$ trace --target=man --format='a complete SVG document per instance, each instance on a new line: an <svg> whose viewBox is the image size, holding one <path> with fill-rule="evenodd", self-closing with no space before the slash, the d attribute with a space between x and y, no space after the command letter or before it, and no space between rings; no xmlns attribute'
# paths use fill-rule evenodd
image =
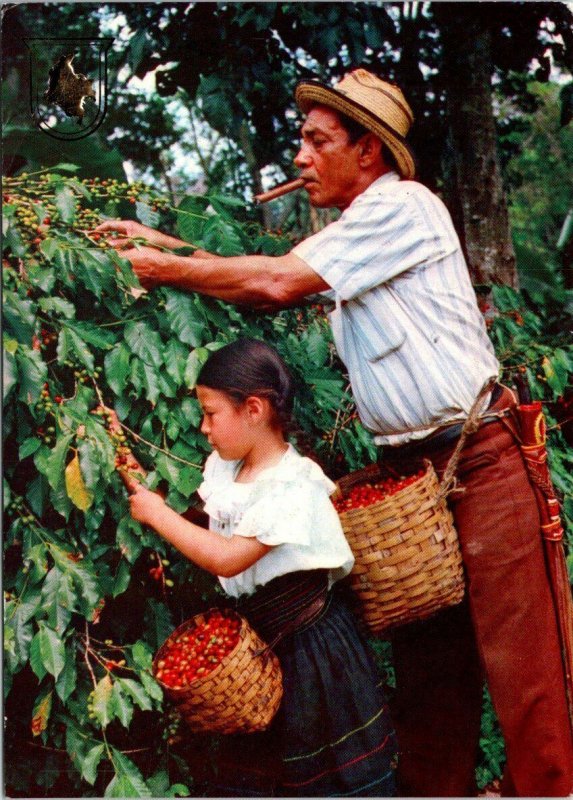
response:
<svg viewBox="0 0 573 800"><path fill-rule="evenodd" d="M301 148L295 159L313 206L340 208L343 216L281 257L249 256L223 258L200 251L186 258L147 248L124 250L144 286L166 284L262 309L293 305L308 296L334 288L336 307L330 316L336 347L348 370L360 417L389 459L430 458L441 475L459 437L461 425L484 384L497 376L499 367L485 329L451 219L440 200L414 180L415 164L405 138L414 117L400 89L363 70L354 70L333 88L309 80L297 86L296 100L305 114ZM465 490L449 495L467 572L467 601L424 622L404 626L392 636L397 685L394 714L400 749L399 793L410 796L469 796L475 794L475 764L479 735L483 680L485 675L503 732L508 755L503 794L526 796L565 796L573 789L573 751L555 617L544 565L537 508L516 442L498 415L516 402L510 390L498 387L481 402L482 423L463 448L457 475ZM120 249L129 245L129 237L144 234L151 243L174 249L184 243L130 222L105 222L98 231L119 231L112 243Z"/></svg>

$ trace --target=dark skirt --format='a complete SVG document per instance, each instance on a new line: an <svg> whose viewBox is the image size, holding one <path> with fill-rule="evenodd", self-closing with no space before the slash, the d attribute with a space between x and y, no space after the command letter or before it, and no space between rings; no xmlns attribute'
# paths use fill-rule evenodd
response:
<svg viewBox="0 0 573 800"><path fill-rule="evenodd" d="M280 709L268 730L262 733L219 737L215 773L210 780L209 794L240 797L265 796L369 796L382 797L395 795L394 771L397 746L381 681L368 646L342 598L334 591L329 594L326 606L317 619L279 642L275 649L282 666L284 694Z"/></svg>

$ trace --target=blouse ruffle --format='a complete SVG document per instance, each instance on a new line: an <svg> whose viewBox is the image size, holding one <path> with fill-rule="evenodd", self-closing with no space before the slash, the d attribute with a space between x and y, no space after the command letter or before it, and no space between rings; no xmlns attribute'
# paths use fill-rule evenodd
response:
<svg viewBox="0 0 573 800"><path fill-rule="evenodd" d="M353 557L340 525L338 516L329 498L336 486L315 462L301 455L291 445L278 464L263 471L250 483L235 483L241 461L225 461L214 451L205 463L204 479L198 490L211 521L211 527L224 536L238 535L256 538L273 549L247 570L231 579L220 579L224 589L234 595L245 592L249 593L273 578L297 569L329 568L332 572L331 579L336 580L349 572L353 562Z"/></svg>

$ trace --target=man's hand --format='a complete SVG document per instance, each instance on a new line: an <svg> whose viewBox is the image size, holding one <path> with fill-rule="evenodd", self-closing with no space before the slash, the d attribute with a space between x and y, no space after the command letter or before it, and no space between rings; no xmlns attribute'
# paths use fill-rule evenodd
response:
<svg viewBox="0 0 573 800"><path fill-rule="evenodd" d="M133 220L107 220L96 227L93 232L95 233L104 234L112 232L119 234L119 237L108 237L106 242L117 249L132 248L134 239L141 239L145 240L146 244L158 247L170 249L186 246L188 243L153 229Z"/></svg>
<svg viewBox="0 0 573 800"><path fill-rule="evenodd" d="M174 259L179 258L167 252L158 250L152 247L143 246L138 248L133 248L121 251L121 256L129 260L134 271L143 287L147 289L151 289L157 286L169 284L172 277L172 268L175 264Z"/></svg>

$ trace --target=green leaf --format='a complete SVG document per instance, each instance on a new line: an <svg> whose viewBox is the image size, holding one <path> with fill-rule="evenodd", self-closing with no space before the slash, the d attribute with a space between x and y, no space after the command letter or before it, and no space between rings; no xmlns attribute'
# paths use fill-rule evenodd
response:
<svg viewBox="0 0 573 800"><path fill-rule="evenodd" d="M208 199L211 203L216 202L233 209L246 208L246 203L241 198L229 195L209 194Z"/></svg>
<svg viewBox="0 0 573 800"><path fill-rule="evenodd" d="M93 565L86 559L76 560L77 556L72 551L66 552L58 548L52 548L52 555L57 567L64 573L68 575L73 584L77 600L77 608L87 619L91 618L101 596Z"/></svg>
<svg viewBox="0 0 573 800"><path fill-rule="evenodd" d="M523 302L518 292L506 285L492 285L492 294L495 305L502 312L513 310L519 310L523 307Z"/></svg>
<svg viewBox="0 0 573 800"><path fill-rule="evenodd" d="M148 365L159 367L163 365L163 346L159 334L144 322L131 322L126 325L125 332L125 340L132 352Z"/></svg>
<svg viewBox="0 0 573 800"><path fill-rule="evenodd" d="M61 186L56 189L54 203L63 222L70 223L74 220L76 212L77 200L72 190L65 186Z"/></svg>
<svg viewBox="0 0 573 800"><path fill-rule="evenodd" d="M63 634L70 622L75 605L76 598L72 587L71 576L61 571L58 567L54 565L47 574L42 586L42 607L47 615L47 622L59 635Z"/></svg>
<svg viewBox="0 0 573 800"><path fill-rule="evenodd" d="M159 602L152 598L148 598L146 605L144 620L146 625L147 641L157 650L172 632L174 627L171 615L169 610L164 604Z"/></svg>
<svg viewBox="0 0 573 800"><path fill-rule="evenodd" d="M116 773L112 780L105 789L104 797L152 797L151 792L144 780L141 773L134 763L119 751L112 747L112 758Z"/></svg>
<svg viewBox="0 0 573 800"><path fill-rule="evenodd" d="M226 220L221 217L212 217L205 226L204 237L204 242L205 248L210 252L215 252L222 256L229 256L240 255L244 253L244 249L239 229L236 223Z"/></svg>
<svg viewBox="0 0 573 800"><path fill-rule="evenodd" d="M104 753L105 749L104 744L97 744L88 751L81 761L81 774L83 779L93 786L97 777L97 769Z"/></svg>
<svg viewBox="0 0 573 800"><path fill-rule="evenodd" d="M18 372L16 360L13 354L5 350L3 360L3 401L7 400L11 392L17 384L18 380Z"/></svg>
<svg viewBox="0 0 573 800"><path fill-rule="evenodd" d="M562 395L569 381L569 375L567 367L563 364L562 360L545 356L542 361L542 367L548 384L558 397Z"/></svg>
<svg viewBox="0 0 573 800"><path fill-rule="evenodd" d="M69 321L66 326L75 333L81 340L98 348L104 350L109 350L115 342L115 338L113 334L106 330L96 325L81 321L74 321L72 325Z"/></svg>
<svg viewBox="0 0 573 800"><path fill-rule="evenodd" d="M123 691L143 710L152 710L152 705L150 699L142 685L130 678L117 678L117 683L119 683Z"/></svg>
<svg viewBox="0 0 573 800"><path fill-rule="evenodd" d="M19 383L18 397L24 403L29 406L38 401L40 394L47 379L47 366L42 359L40 354L36 351L20 346L15 355L15 359L18 367Z"/></svg>
<svg viewBox="0 0 573 800"><path fill-rule="evenodd" d="M30 300L22 298L14 292L4 292L3 301L3 309L5 330L13 335L23 344L31 345L36 323L36 317L34 305Z"/></svg>
<svg viewBox="0 0 573 800"><path fill-rule="evenodd" d="M140 530L139 524L126 514L120 520L117 526L116 533L116 543L121 553L127 560L130 564L134 563L141 553L143 549L143 545L138 534Z"/></svg>
<svg viewBox="0 0 573 800"><path fill-rule="evenodd" d="M37 584L44 577L47 572L47 552L46 547L42 542L31 546L30 547L24 539L23 555L24 563L27 572L28 580L31 584Z"/></svg>
<svg viewBox="0 0 573 800"><path fill-rule="evenodd" d="M95 717L103 728L107 726L113 717L112 699L113 695L113 683L110 676L106 675L98 681L92 693L92 698L93 710Z"/></svg>
<svg viewBox="0 0 573 800"><path fill-rule="evenodd" d="M153 209L151 205L145 202L137 200L135 204L136 214L139 220L142 224L154 229L156 229L160 220L160 215L158 211Z"/></svg>
<svg viewBox="0 0 573 800"><path fill-rule="evenodd" d="M133 715L133 706L131 700L126 697L122 691L122 688L120 680L116 680L113 685L112 698L112 708L114 717L118 719L125 728L129 728Z"/></svg>
<svg viewBox="0 0 573 800"><path fill-rule="evenodd" d="M92 292L96 297L101 298L105 289L110 293L115 293L117 289L115 278L115 262L113 256L109 253L100 249L92 248L94 249L84 249L78 252L77 256L79 264L79 268L76 273L77 278L81 281L86 288Z"/></svg>
<svg viewBox="0 0 573 800"><path fill-rule="evenodd" d="M70 359L77 360L91 372L94 368L94 359L93 355L77 332L68 323L61 329L58 337L57 354L59 363L61 364Z"/></svg>
<svg viewBox="0 0 573 800"><path fill-rule="evenodd" d="M189 355L187 361L185 369L185 382L188 387L191 388L195 387L197 377L202 367L209 357L209 352L205 347L194 348Z"/></svg>
<svg viewBox="0 0 573 800"><path fill-rule="evenodd" d="M36 612L40 604L40 588L28 589L24 597L7 606L6 611L5 628L11 630L13 634L13 648L15 664L23 664L29 659L30 646L34 635L32 625L30 621Z"/></svg>
<svg viewBox="0 0 573 800"><path fill-rule="evenodd" d="M81 469L81 474L83 478L86 490L94 496L99 487L103 467L107 465L108 458L113 458L111 448L102 447L103 441L91 437L78 441L78 452Z"/></svg>
<svg viewBox="0 0 573 800"><path fill-rule="evenodd" d="M188 786L184 784L180 783L175 783L167 789L166 797L186 797L190 796L190 790Z"/></svg>
<svg viewBox="0 0 573 800"><path fill-rule="evenodd" d="M24 243L18 229L15 224L10 224L5 232L3 231L4 244L15 256L20 258L26 255L27 251L27 247Z"/></svg>
<svg viewBox="0 0 573 800"><path fill-rule="evenodd" d="M155 468L160 475L171 484L177 484L180 478L180 474L182 467L182 465L164 453L158 453L155 463Z"/></svg>
<svg viewBox="0 0 573 800"><path fill-rule="evenodd" d="M73 319L75 316L75 306L69 301L63 298L57 297L43 297L38 300L38 304L41 310L46 313L49 313L69 319Z"/></svg>
<svg viewBox="0 0 573 800"><path fill-rule="evenodd" d="M57 678L55 686L57 694L64 704L66 703L76 688L77 678L77 669L75 659L75 653L69 653L66 658L64 668Z"/></svg>
<svg viewBox="0 0 573 800"><path fill-rule="evenodd" d="M42 451L38 451L35 455L35 463L40 472L45 474L51 487L55 490L64 485L64 469L69 447L73 437L72 435L58 437L55 447L49 453L48 457L44 460L39 458Z"/></svg>
<svg viewBox="0 0 573 800"><path fill-rule="evenodd" d="M130 374L131 382L139 397L142 394L151 404L155 405L160 395L159 375L156 368L144 362L137 358L134 358L131 363L131 370Z"/></svg>
<svg viewBox="0 0 573 800"><path fill-rule="evenodd" d="M51 172L55 171L70 172L77 172L80 168L78 165L70 163L60 163L50 167L49 170Z"/></svg>
<svg viewBox="0 0 573 800"><path fill-rule="evenodd" d="M311 330L308 335L305 342L305 348L310 359L315 366L319 367L325 364L329 355L329 346L328 341L322 333L316 330Z"/></svg>
<svg viewBox="0 0 573 800"><path fill-rule="evenodd" d="M108 352L104 359L105 377L112 391L117 395L121 395L125 389L127 377L130 375L130 351L125 343L121 342Z"/></svg>
<svg viewBox="0 0 573 800"><path fill-rule="evenodd" d="M47 672L57 678L64 667L65 659L65 649L61 638L56 632L44 624L40 622L39 637L39 653L43 664Z"/></svg>
<svg viewBox="0 0 573 800"><path fill-rule="evenodd" d="M40 650L40 632L38 631L33 638L30 647L29 659L30 665L34 673L40 682L48 674L43 662Z"/></svg>
<svg viewBox="0 0 573 800"><path fill-rule="evenodd" d="M23 460L37 451L41 444L40 439L36 436L25 438L21 444L18 452L20 461Z"/></svg>
<svg viewBox="0 0 573 800"><path fill-rule="evenodd" d="M185 241L191 244L196 245L201 240L203 227L207 217L204 212L206 204L205 198L200 198L196 196L188 195L182 199L176 211L176 227L178 235Z"/></svg>
<svg viewBox="0 0 573 800"><path fill-rule="evenodd" d="M29 263L28 268L28 278L32 286L40 290L46 294L49 294L53 291L56 284L56 274L51 268L38 264Z"/></svg>
<svg viewBox="0 0 573 800"><path fill-rule="evenodd" d="M184 382L186 364L189 353L189 348L173 337L167 343L164 350L165 366L166 372L173 381L176 386L181 386Z"/></svg>
<svg viewBox="0 0 573 800"><path fill-rule="evenodd" d="M205 319L203 315L199 313L191 295L168 288L164 290L166 297L166 304L165 309L168 323L173 335L182 342L196 347L202 344L206 328Z"/></svg>
<svg viewBox="0 0 573 800"><path fill-rule="evenodd" d="M114 598L126 591L131 581L131 571L129 563L126 559L121 559L115 576L112 594Z"/></svg>
<svg viewBox="0 0 573 800"><path fill-rule="evenodd" d="M147 695L160 703L163 701L163 692L160 686L148 672L141 672L140 677L141 681Z"/></svg>
<svg viewBox="0 0 573 800"><path fill-rule="evenodd" d="M134 667L141 670L151 670L153 658L153 652L147 643L141 640L139 640L131 646L131 659Z"/></svg>
<svg viewBox="0 0 573 800"><path fill-rule="evenodd" d="M170 783L168 771L161 770L147 778L147 783L151 790L154 797L166 797L166 792L168 791Z"/></svg>

